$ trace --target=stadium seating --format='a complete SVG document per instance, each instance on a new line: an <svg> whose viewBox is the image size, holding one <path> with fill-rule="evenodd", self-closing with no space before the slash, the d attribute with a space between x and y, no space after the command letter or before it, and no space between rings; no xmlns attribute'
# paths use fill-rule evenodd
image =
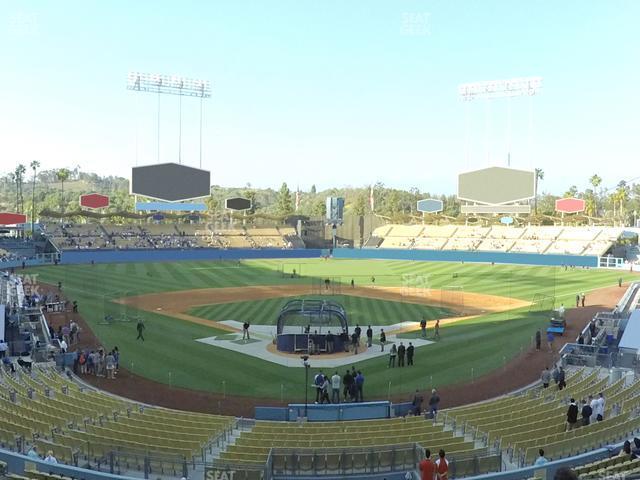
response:
<svg viewBox="0 0 640 480"><path fill-rule="evenodd" d="M368 248L388 248L405 249L479 251L549 254L588 255L602 256L610 249L622 233L622 229L603 227L566 227L546 226L524 227L502 226L484 227L480 226L432 225L385 225L374 230L371 237L364 245Z"/></svg>
<svg viewBox="0 0 640 480"><path fill-rule="evenodd" d="M193 413L157 408L144 408L139 404L110 396L99 391L84 388L71 379L50 368L36 366L31 374L24 372L15 376L5 372L0 377L5 390L0 394L0 440L5 448L15 448L19 438L26 444L35 444L42 451L52 450L59 461L71 464L100 463L111 453L116 452L116 460L122 469L142 469L145 455L154 459L151 468L157 472L181 472L183 462L201 454L202 449L216 436L233 424L234 419L230 417Z"/></svg>
<svg viewBox="0 0 640 480"><path fill-rule="evenodd" d="M209 225L193 224L171 224L146 223L142 225L83 224L79 225L65 224L50 224L46 226L45 231L54 244L62 249L130 249L141 248L152 249L175 248L185 249L206 247L211 248L304 248L304 243L297 234L294 228L284 227L214 230Z"/></svg>
<svg viewBox="0 0 640 480"><path fill-rule="evenodd" d="M330 448L344 448L364 446L385 446L416 442L426 448L436 449L443 448L451 455L474 452L479 455L484 450L475 448L473 442L467 441L463 437L455 436L452 431L446 431L440 426L426 421L421 417L408 417L406 418L344 422L327 422L320 424L310 424L302 425L277 422L257 422L252 432L243 432L233 445L228 447L222 455L223 460L231 462L253 462L264 463L271 448L321 449Z"/></svg>
<svg viewBox="0 0 640 480"><path fill-rule="evenodd" d="M485 439L489 445L498 445L522 465L532 464L541 447L547 456L558 458L582 452L619 439L640 427L640 418L631 414L639 403L640 382L625 386L625 379L609 384L608 377L600 377L597 369L587 373L579 369L567 377L567 388L561 391L556 388L544 389L536 387L517 395L511 395L477 405L457 408L443 412L446 416L446 423ZM605 420L569 431L565 431L567 404L568 398L582 399L601 392L606 399Z"/></svg>

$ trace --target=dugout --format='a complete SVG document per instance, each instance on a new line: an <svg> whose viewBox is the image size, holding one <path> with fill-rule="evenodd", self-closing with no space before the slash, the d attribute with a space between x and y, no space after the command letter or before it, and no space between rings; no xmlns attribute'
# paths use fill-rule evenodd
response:
<svg viewBox="0 0 640 480"><path fill-rule="evenodd" d="M347 314L343 306L335 302L319 299L294 299L286 303L282 308L278 316L277 325L277 350L289 353L328 353L344 351L349 342L349 335ZM329 332L333 336L333 346L329 345L327 341Z"/></svg>

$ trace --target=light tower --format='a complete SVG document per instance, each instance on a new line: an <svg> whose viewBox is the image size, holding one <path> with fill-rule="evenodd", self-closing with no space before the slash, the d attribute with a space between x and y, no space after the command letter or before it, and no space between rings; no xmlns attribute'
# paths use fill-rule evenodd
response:
<svg viewBox="0 0 640 480"><path fill-rule="evenodd" d="M176 95L179 97L179 120L178 143L178 163L182 163L182 98L186 96L200 98L199 145L199 161L200 169L202 166L202 137L203 115L203 99L211 97L211 86L208 80L193 79L175 75L147 74L149 73L130 72L128 76L127 89L138 92L157 93L157 157L159 163L160 153L160 130L161 94Z"/></svg>
<svg viewBox="0 0 640 480"><path fill-rule="evenodd" d="M511 98L525 96L531 97L537 94L542 86L542 77L520 77L504 80L482 81L462 84L458 88L458 94L461 99L468 102L478 99L486 99L485 138L487 161L490 160L489 136L490 116L490 100L502 98L507 98L507 166L510 166L511 144ZM532 111L530 102L529 107L529 126L528 139L530 156L532 149L532 138L533 120ZM469 161L469 131L468 120L465 120L465 154L467 162Z"/></svg>

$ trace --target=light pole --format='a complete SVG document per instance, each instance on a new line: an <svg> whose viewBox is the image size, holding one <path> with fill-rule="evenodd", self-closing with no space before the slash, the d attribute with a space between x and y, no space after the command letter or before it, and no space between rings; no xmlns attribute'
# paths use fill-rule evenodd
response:
<svg viewBox="0 0 640 480"><path fill-rule="evenodd" d="M178 162L181 163L182 158L181 154L182 134L182 97L195 97L200 99L200 148L199 156L200 160L200 167L202 162L202 140L203 100L211 97L211 85L208 80L194 79L173 75L174 76L134 72L130 72L128 76L127 85L127 89L138 92L142 92L157 93L158 98L157 115L157 136L158 164L160 160L160 99L162 94L179 95L179 109L178 150Z"/></svg>
<svg viewBox="0 0 640 480"><path fill-rule="evenodd" d="M303 362L303 363L305 370L305 402L304 417L307 418L308 406L308 388L309 384L308 379L309 374L310 364L308 361L309 357L308 355L304 355L300 357Z"/></svg>
<svg viewBox="0 0 640 480"><path fill-rule="evenodd" d="M465 101L472 101L476 99L486 99L485 139L487 160L490 161L490 146L489 135L491 115L490 106L490 101L494 99L503 98L507 98L507 137L506 141L507 157L507 166L510 167L511 159L511 99L515 97L526 96L531 97L537 94L542 88L542 77L522 77L503 80L482 81L462 84L458 88L458 93L460 98ZM532 112L530 108L529 129L529 152L531 150ZM465 142L468 143L468 126L465 121ZM468 157L468 144L466 147Z"/></svg>
<svg viewBox="0 0 640 480"><path fill-rule="evenodd" d="M29 164L33 171L32 188L32 197L31 220L31 236L33 241L35 236L34 233L35 206L35 189L37 170L40 165L40 161L34 160Z"/></svg>

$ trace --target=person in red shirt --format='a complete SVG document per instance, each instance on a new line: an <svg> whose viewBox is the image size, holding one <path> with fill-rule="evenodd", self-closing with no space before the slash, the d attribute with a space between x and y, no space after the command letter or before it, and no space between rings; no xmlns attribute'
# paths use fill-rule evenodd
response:
<svg viewBox="0 0 640 480"><path fill-rule="evenodd" d="M435 464L436 466L437 480L448 480L448 462L445 457L445 451L441 448L439 452L439 457Z"/></svg>
<svg viewBox="0 0 640 480"><path fill-rule="evenodd" d="M419 470L421 473L421 480L435 480L436 466L430 457L431 453L429 449L425 449L425 458L419 464Z"/></svg>

